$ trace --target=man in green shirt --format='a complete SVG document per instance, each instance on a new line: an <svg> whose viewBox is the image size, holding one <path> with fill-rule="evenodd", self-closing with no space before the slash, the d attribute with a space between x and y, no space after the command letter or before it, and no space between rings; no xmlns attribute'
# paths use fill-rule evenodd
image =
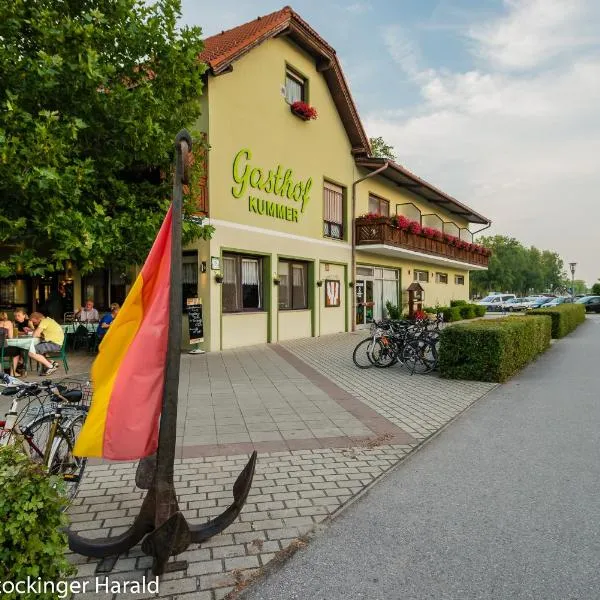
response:
<svg viewBox="0 0 600 600"><path fill-rule="evenodd" d="M43 365L44 369L41 375L49 375L55 372L58 368L58 363L49 361L44 355L49 352L60 352L64 339L64 332L61 326L50 317L45 317L40 312L35 312L30 315L30 320L35 329L32 337L41 338L42 341L35 346L35 352L29 352L29 357Z"/></svg>

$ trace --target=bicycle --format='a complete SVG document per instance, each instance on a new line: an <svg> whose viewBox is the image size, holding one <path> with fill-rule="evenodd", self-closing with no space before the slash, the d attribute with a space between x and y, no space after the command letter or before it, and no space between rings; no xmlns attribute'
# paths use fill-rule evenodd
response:
<svg viewBox="0 0 600 600"><path fill-rule="evenodd" d="M64 481L68 502L72 501L76 494L86 466L87 459L74 456L73 450L77 436L83 426L88 407L81 402L84 398L84 390L70 389L49 380L38 383L24 383L14 379L0 376L0 382L8 385L2 393L3 396L13 397L11 406L4 420L0 420L0 446L21 442L25 452L33 462L45 465L50 475L56 475ZM25 399L29 399L29 403L24 411L19 412L19 403ZM32 417L31 404L36 398L40 404Z"/></svg>

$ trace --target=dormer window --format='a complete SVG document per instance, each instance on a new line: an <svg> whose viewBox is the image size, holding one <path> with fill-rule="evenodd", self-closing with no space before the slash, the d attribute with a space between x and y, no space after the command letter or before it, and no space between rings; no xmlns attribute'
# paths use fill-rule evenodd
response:
<svg viewBox="0 0 600 600"><path fill-rule="evenodd" d="M290 104L300 101L305 103L307 100L307 83L306 79L288 67L286 68L285 85L285 95L286 101Z"/></svg>

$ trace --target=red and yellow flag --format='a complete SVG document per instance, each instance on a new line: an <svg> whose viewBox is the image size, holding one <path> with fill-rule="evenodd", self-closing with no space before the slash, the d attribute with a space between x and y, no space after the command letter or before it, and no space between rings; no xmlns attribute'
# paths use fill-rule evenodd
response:
<svg viewBox="0 0 600 600"><path fill-rule="evenodd" d="M171 263L171 233L172 208L170 208L143 267L117 316L110 326L99 347L99 353L92 366L93 397L89 413L74 448L75 456L100 457L115 460L134 460L156 452L158 439L158 425L162 404L169 325L169 306Z"/></svg>

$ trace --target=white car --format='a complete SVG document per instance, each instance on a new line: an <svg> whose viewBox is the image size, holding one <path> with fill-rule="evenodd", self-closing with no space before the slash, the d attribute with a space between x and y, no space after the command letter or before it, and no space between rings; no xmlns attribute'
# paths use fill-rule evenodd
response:
<svg viewBox="0 0 600 600"><path fill-rule="evenodd" d="M488 311L502 311L504 303L511 299L517 298L515 294L497 294L488 296L476 303L482 306L486 306Z"/></svg>

